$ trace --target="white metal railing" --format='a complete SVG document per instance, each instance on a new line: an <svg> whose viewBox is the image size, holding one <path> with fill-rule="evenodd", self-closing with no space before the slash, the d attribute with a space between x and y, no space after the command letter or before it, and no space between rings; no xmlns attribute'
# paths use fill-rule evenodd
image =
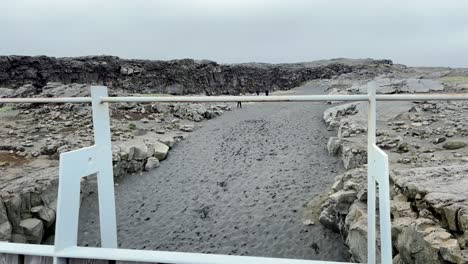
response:
<svg viewBox="0 0 468 264"><path fill-rule="evenodd" d="M376 85L369 82L367 95L306 95L284 96L210 96L176 97L109 97L105 86L91 86L91 97L59 98L0 98L0 103L92 103L95 144L92 146L60 154L59 186L57 201L56 232L54 245L34 245L0 242L0 253L46 256L53 257L55 264L65 264L67 258L79 258L169 263L219 263L223 264L240 263L262 263L277 264L290 263L295 264L332 263L336 262L254 257L192 253L122 249L117 249L117 234L110 129L110 124L108 103L126 102L289 102L338 101L368 101L368 107L368 246L368 263L376 263L376 182L379 187L379 209L381 248L381 263L390 264L392 260L388 156L376 145L376 101L448 100L468 100L468 94L424 94L376 95ZM102 248L77 247L77 242L80 195L80 178L97 173L101 242Z"/></svg>

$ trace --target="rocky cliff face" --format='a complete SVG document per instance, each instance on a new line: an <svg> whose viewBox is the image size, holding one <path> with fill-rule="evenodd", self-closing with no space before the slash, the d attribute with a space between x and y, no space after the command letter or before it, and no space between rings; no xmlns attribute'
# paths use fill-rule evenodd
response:
<svg viewBox="0 0 468 264"><path fill-rule="evenodd" d="M228 94L236 94L267 89L271 90L290 89L308 80L326 78L330 78L344 74L355 74L364 77L371 77L392 71L392 62L388 60L347 60L341 59L315 63L277 64L221 64L211 61L198 61L187 59L168 61L131 60L110 56L98 56L67 58L58 58L43 56L0 56L0 87L15 88L28 84L32 84L39 89L49 82L92 84L103 84L110 87L122 89L132 92L142 92L185 94L205 94L209 95Z"/></svg>

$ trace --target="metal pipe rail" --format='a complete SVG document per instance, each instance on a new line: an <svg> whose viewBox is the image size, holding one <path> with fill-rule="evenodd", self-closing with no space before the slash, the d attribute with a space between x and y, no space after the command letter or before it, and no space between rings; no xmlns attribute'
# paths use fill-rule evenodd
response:
<svg viewBox="0 0 468 264"><path fill-rule="evenodd" d="M303 264L338 263L333 262L253 257L141 250L117 249L117 233L110 133L109 103L130 102L142 103L151 102L183 102L192 103L215 102L303 102L326 101L366 101L368 105L368 197L368 237L367 241L368 255L367 263L376 263L376 187L379 186L379 211L381 242L381 264L392 264L392 252L390 208L388 156L376 145L376 101L458 100L468 100L468 93L458 94L416 94L376 95L376 84L368 83L368 94L360 95L295 95L273 96L202 96L148 97L144 96L124 97L108 97L106 86L91 86L91 97L57 98L0 98L0 104L7 103L92 103L92 109L95 144L92 146L60 154L59 183L57 202L55 242L53 246L20 244L0 242L0 253L46 256L52 257L55 264L65 264L67 258L102 259L130 261L180 263L218 263L222 264L241 263L266 263L279 264L292 263ZM85 248L77 246L78 221L80 201L80 178L97 173L100 223L106 223L100 225L101 241L102 248Z"/></svg>
<svg viewBox="0 0 468 264"><path fill-rule="evenodd" d="M294 95L272 96L171 96L167 97L147 96L108 97L102 97L98 100L103 103L114 103L133 102L137 103L160 102L175 102L198 103L221 102L303 102L326 101L369 101L369 96L365 94L363 95ZM460 93L458 94L402 94L380 95L375 95L376 101L408 101L431 100L468 100L468 93ZM92 103L91 97L64 97L62 98L0 98L0 104L5 103Z"/></svg>

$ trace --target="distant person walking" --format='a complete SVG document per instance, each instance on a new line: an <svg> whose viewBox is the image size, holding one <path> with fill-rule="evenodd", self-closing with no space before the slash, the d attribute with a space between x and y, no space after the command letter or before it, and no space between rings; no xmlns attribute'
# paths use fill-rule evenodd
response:
<svg viewBox="0 0 468 264"><path fill-rule="evenodd" d="M265 95L268 96L269 95L269 91L267 90L265 90Z"/></svg>
<svg viewBox="0 0 468 264"><path fill-rule="evenodd" d="M242 103L243 102L239 101L237 103L237 108L242 108ZM240 93L239 96L242 96L244 94Z"/></svg>

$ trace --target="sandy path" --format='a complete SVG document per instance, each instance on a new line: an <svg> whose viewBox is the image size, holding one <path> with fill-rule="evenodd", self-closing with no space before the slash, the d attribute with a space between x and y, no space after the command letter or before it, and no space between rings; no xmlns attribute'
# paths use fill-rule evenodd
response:
<svg viewBox="0 0 468 264"><path fill-rule="evenodd" d="M186 140L178 144L159 168L152 172L125 177L116 189L116 200L118 213L119 245L124 248L156 249L162 250L296 258L347 261L347 250L337 235L319 225L307 226L302 225L303 206L312 198L325 191L332 183L337 171L342 171L338 160L328 155L325 148L327 140L331 135L326 129L322 119L322 114L327 105L320 103L258 103L244 105L243 109L226 113L222 117L206 122ZM87 228L81 228L80 235L83 244L96 245L99 238L96 231L97 213L95 198L92 194L82 203L81 223ZM295 94L312 94L321 92L308 87L302 87L295 90Z"/></svg>

